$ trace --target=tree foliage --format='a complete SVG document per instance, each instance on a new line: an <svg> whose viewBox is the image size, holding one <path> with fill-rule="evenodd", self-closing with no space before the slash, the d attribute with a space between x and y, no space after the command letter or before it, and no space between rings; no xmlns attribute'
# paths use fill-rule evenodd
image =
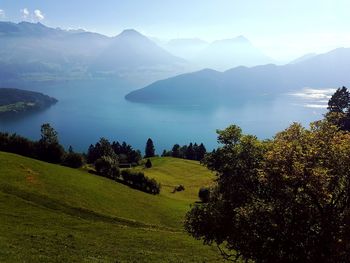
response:
<svg viewBox="0 0 350 263"><path fill-rule="evenodd" d="M203 203L205 203L209 202L210 196L210 189L207 187L204 187L200 188L198 195L198 196Z"/></svg>
<svg viewBox="0 0 350 263"><path fill-rule="evenodd" d="M218 139L222 146L205 158L204 163L217 173L216 185L210 193L209 202L195 205L186 217L185 229L197 239L203 239L206 244L218 244L225 258L251 260L258 262L350 262L350 133L341 130L326 119L312 124L309 131L298 124L294 124L284 131L279 133L270 141L261 141L251 135L243 135L239 127L233 126L218 132Z"/></svg>
<svg viewBox="0 0 350 263"><path fill-rule="evenodd" d="M181 146L179 144L175 144L172 149L171 151L164 151L162 155L163 157L170 156L175 158L179 158L193 160L201 161L204 157L207 152L207 151L203 143L202 142L199 146L197 143L190 143L189 145L185 145Z"/></svg>
<svg viewBox="0 0 350 263"><path fill-rule="evenodd" d="M71 167L76 168L81 166L83 162L83 158L80 154L76 153L75 154L71 148L67 154L59 142L57 133L53 127L47 123L41 126L41 139L38 141L32 141L16 134L0 133L0 151L12 152L13 153L48 162L52 163L61 164Z"/></svg>
<svg viewBox="0 0 350 263"><path fill-rule="evenodd" d="M146 164L145 162L145 167L148 168L148 169L152 167L152 163L150 159L147 159Z"/></svg>
<svg viewBox="0 0 350 263"><path fill-rule="evenodd" d="M118 162L116 158L109 156L102 156L102 157L96 160L95 163L95 168L97 173L102 176L113 180L117 180L119 178L120 174Z"/></svg>
<svg viewBox="0 0 350 263"><path fill-rule="evenodd" d="M144 192L156 195L160 193L161 186L155 179L151 179L144 175L144 173L135 171L127 170L123 170L121 173L124 183L131 187L139 190Z"/></svg>
<svg viewBox="0 0 350 263"><path fill-rule="evenodd" d="M37 144L37 155L39 159L47 162L54 163L60 163L63 161L63 157L65 153L64 148L59 144L57 132L55 130L49 123L46 123L41 126L41 138Z"/></svg>
<svg viewBox="0 0 350 263"><path fill-rule="evenodd" d="M81 154L73 152L74 151L70 151L64 155L62 164L69 167L74 168L80 168L83 164L84 162L83 157Z"/></svg>
<svg viewBox="0 0 350 263"><path fill-rule="evenodd" d="M342 87L342 88L337 89L337 91L333 94L328 103L328 111L329 111L326 117L336 125L340 127L341 129L345 130L350 131L350 95L346 87Z"/></svg>
<svg viewBox="0 0 350 263"><path fill-rule="evenodd" d="M151 138L149 138L146 143L145 152L145 158L150 158L155 156L155 150L153 142Z"/></svg>
<svg viewBox="0 0 350 263"><path fill-rule="evenodd" d="M345 113L348 109L350 104L350 95L346 87L341 87L343 88L338 88L334 94L333 94L328 103L328 110L331 112L341 113Z"/></svg>

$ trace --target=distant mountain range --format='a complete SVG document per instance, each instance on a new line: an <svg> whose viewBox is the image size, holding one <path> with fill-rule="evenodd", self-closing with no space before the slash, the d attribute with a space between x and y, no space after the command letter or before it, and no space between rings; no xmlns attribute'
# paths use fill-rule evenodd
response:
<svg viewBox="0 0 350 263"><path fill-rule="evenodd" d="M196 57L206 48L208 47L209 43L200 39L194 38L184 38L180 39L174 39L170 40L162 45L163 47L171 53L175 55L183 58L189 61L193 60Z"/></svg>
<svg viewBox="0 0 350 263"><path fill-rule="evenodd" d="M156 82L142 89L131 92L126 97L126 99L134 102L151 103L172 104L191 104L231 102L244 97L269 96L306 87L317 88L336 88L350 83L350 48L340 48L330 52L305 58L290 64L278 66L272 64L253 67L238 67L222 72L208 69L181 75Z"/></svg>
<svg viewBox="0 0 350 263"><path fill-rule="evenodd" d="M319 80L324 86L337 84L336 79L342 84L348 78L340 74L348 69L348 63L343 59L348 58L348 49L340 49L324 55L309 54L298 59L285 66L276 66L268 64L274 62L243 36L208 43L199 39L174 39L161 46L142 34L132 29L125 30L120 34L114 37L108 37L103 35L82 30L65 30L58 28L51 28L39 23L20 22L22 23L0 22L0 85L4 86L10 80L41 80L45 81L56 80L102 78L116 78L132 82L138 86L145 86L157 80L204 68L212 69L184 75L157 82L147 87L147 96L138 94L145 94L144 90L136 92L127 97L133 100L154 100L158 98L170 96L172 100L179 100L183 94L198 94L198 89L205 91L204 97L213 92L213 98L218 98L220 93L227 94L228 91L240 89L245 90L257 90L257 84L263 90L285 89L302 85L312 85ZM150 90L157 90L156 95L148 97ZM235 66L246 66L265 65L249 68ZM223 70L235 68L224 72L217 72L214 70ZM171 94L178 89L179 94Z"/></svg>
<svg viewBox="0 0 350 263"><path fill-rule="evenodd" d="M143 82L155 81L160 78L170 76L183 71L186 61L172 55L135 30L126 30L116 37L107 37L102 35L81 30L63 30L59 28L54 29L39 23L22 22L17 24L9 22L0 22L0 80L15 79L47 79L66 78L70 79L91 77L117 77L134 79L138 77L147 79Z"/></svg>
<svg viewBox="0 0 350 263"><path fill-rule="evenodd" d="M230 39L219 40L209 43L199 39L174 39L162 46L170 52L184 58L193 64L196 68L210 68L216 70L225 70L239 66L252 66L273 63L274 61L253 45L248 39L243 36L240 36Z"/></svg>

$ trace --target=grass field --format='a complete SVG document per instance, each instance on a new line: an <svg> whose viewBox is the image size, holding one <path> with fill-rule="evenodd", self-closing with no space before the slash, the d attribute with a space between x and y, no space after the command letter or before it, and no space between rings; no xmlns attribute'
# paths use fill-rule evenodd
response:
<svg viewBox="0 0 350 263"><path fill-rule="evenodd" d="M141 167L136 169L144 170L147 176L155 178L164 185L160 195L152 196L107 179L90 174L82 170L76 170L46 163L12 154L0 152L0 262L220 262L220 257L216 249L206 246L190 237L182 230L183 218L191 203L196 201L199 187L210 184L214 176L197 162L168 158L152 158L153 168L145 170ZM174 186L182 183L187 190L180 193L171 193Z"/></svg>

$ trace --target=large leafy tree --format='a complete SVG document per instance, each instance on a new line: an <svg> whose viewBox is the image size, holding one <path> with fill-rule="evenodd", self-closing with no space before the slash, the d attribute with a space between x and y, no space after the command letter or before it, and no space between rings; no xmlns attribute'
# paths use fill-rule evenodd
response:
<svg viewBox="0 0 350 263"><path fill-rule="evenodd" d="M298 124L294 124L284 131L277 134L273 140L263 142L253 136L243 135L239 127L231 126L223 131L218 131L218 139L222 146L205 158L204 163L217 173L216 186L211 190L209 202L195 205L186 217L185 228L195 238L204 240L205 244L217 244L226 259L252 260L256 262L349 262L350 258L350 134L326 120L312 123L309 131Z"/></svg>

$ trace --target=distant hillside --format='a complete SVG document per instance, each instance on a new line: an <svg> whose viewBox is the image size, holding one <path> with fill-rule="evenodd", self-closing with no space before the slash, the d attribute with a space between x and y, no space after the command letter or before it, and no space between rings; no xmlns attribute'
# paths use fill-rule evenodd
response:
<svg viewBox="0 0 350 263"><path fill-rule="evenodd" d="M191 63L191 67L197 69L210 68L216 70L225 70L239 66L253 66L272 63L275 62L263 53L263 52L256 47L244 36L240 36L229 39L217 40L211 43L209 43L200 39L173 39L163 45L165 49L178 56L184 58Z"/></svg>
<svg viewBox="0 0 350 263"><path fill-rule="evenodd" d="M288 63L290 64L295 64L301 62L302 62L313 57L317 56L317 54L315 53L310 53L306 54L296 59L291 61L291 62Z"/></svg>
<svg viewBox="0 0 350 263"><path fill-rule="evenodd" d="M125 99L135 102L168 104L166 103L183 104L214 103L223 102L227 102L231 103L235 100L246 97L250 99L263 94L271 96L293 90L297 90L305 87L318 88L334 88L350 84L350 49L344 48L340 48L327 53L315 56L296 63L282 66L270 65L257 66L252 68L242 67L233 68L224 72L220 72L212 70L207 70L176 76L176 77L158 81L142 89L129 93Z"/></svg>
<svg viewBox="0 0 350 263"><path fill-rule="evenodd" d="M222 262L215 248L206 247L199 241L194 240L183 231L182 221L190 203L197 199L197 187L209 184L214 176L197 162L168 158L161 158L152 160L154 167L147 171L149 176L153 175L165 186L158 197L138 191L104 178L86 172L50 164L11 154L0 152L0 230L2 234L0 241L0 262L7 262L82 262L86 261L97 262ZM170 194L171 186L183 183L186 189L183 193Z"/></svg>
<svg viewBox="0 0 350 263"><path fill-rule="evenodd" d="M125 30L120 34L112 39L108 48L103 51L93 63L92 67L103 71L104 70L133 69L137 68L158 67L168 65L174 65L178 63L184 63L185 61L172 55L157 45L145 36L132 29Z"/></svg>
<svg viewBox="0 0 350 263"><path fill-rule="evenodd" d="M189 39L183 38L185 39L173 39L167 42L164 46L165 49L178 56L187 59L185 60L190 60L197 56L204 49L210 44L200 39Z"/></svg>
<svg viewBox="0 0 350 263"><path fill-rule="evenodd" d="M0 116L2 115L17 114L47 108L58 101L54 98L50 97L41 93L23 90L6 88L0 88Z"/></svg>
<svg viewBox="0 0 350 263"><path fill-rule="evenodd" d="M166 77L183 71L184 60L171 55L146 37L134 30L126 30L116 37L108 37L95 33L78 30L63 30L59 28L51 28L39 23L22 22L17 24L9 22L0 22L0 80L16 79L33 80L68 79L78 79L96 77L116 77L134 80L138 78L144 78L147 83L160 77Z"/></svg>
<svg viewBox="0 0 350 263"><path fill-rule="evenodd" d="M198 54L192 61L197 64L207 68L211 68L215 70L226 70L234 67L241 66L254 66L259 65L268 64L273 62L273 60L267 56L261 51L252 44L248 39L243 36L239 36L231 39L228 39L215 41L209 45Z"/></svg>
<svg viewBox="0 0 350 263"><path fill-rule="evenodd" d="M124 77L131 80L143 78L153 80L158 79L184 72L184 68L187 63L185 60L171 54L140 33L132 29L125 30L116 37L112 38L108 47L102 50L100 54L90 63L89 71L97 74L100 76L106 76L115 75Z"/></svg>

